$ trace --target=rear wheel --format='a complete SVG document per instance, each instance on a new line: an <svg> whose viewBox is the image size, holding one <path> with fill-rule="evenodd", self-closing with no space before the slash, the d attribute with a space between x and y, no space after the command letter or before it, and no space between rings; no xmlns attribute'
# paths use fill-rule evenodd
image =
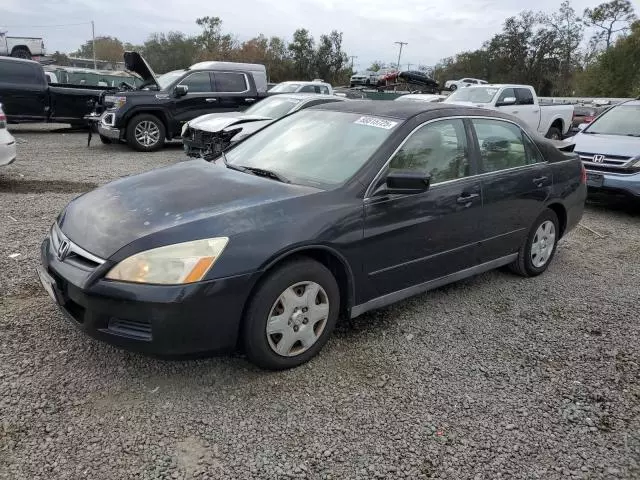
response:
<svg viewBox="0 0 640 480"><path fill-rule="evenodd" d="M450 91L452 91L452 92L456 90L457 90L457 86L456 84L452 84L450 87Z"/></svg>
<svg viewBox="0 0 640 480"><path fill-rule="evenodd" d="M17 58L27 59L31 60L32 56L29 50L25 47L17 47L12 50L11 55L12 57Z"/></svg>
<svg viewBox="0 0 640 480"><path fill-rule="evenodd" d="M154 115L148 114L142 114L134 117L129 123L127 127L126 134L127 143L133 148L139 151L149 152L160 149L164 144L166 134L164 126L161 120Z"/></svg>
<svg viewBox="0 0 640 480"><path fill-rule="evenodd" d="M554 140L561 140L562 138L562 134L560 130L556 127L550 127L546 135L546 138Z"/></svg>
<svg viewBox="0 0 640 480"><path fill-rule="evenodd" d="M546 209L535 221L524 243L519 250L517 259L510 266L511 270L520 275L527 277L536 276L544 272L550 263L555 253L560 232L558 218L555 212L550 209Z"/></svg>
<svg viewBox="0 0 640 480"><path fill-rule="evenodd" d="M327 341L335 326L339 314L340 296L338 285L332 273L323 265L313 260L302 257L284 264L272 272L261 284L251 300L244 319L242 339L247 356L251 362L262 368L274 370L288 369L305 363L319 352Z"/></svg>

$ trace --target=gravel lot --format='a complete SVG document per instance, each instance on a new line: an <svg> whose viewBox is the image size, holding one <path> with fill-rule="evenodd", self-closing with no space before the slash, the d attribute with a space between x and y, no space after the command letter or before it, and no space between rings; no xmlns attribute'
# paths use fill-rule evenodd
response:
<svg viewBox="0 0 640 480"><path fill-rule="evenodd" d="M0 173L0 479L87 479L310 478L579 479L640 478L640 261L640 212L611 205L590 205L580 227L563 241L546 275L526 280L498 270L420 296L342 324L320 356L298 369L281 373L260 372L239 356L183 361L163 361L117 350L82 335L65 319L38 285L34 272L41 241L61 208L77 194L113 179L185 160L178 144L153 154L137 154L122 146L104 146L98 140L87 150L85 134L22 126L14 129L20 158Z"/></svg>

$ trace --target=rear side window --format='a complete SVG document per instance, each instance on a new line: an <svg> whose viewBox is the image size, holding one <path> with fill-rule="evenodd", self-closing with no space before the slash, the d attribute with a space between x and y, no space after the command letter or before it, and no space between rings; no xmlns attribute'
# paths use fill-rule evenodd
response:
<svg viewBox="0 0 640 480"><path fill-rule="evenodd" d="M0 62L0 80L7 83L25 84L36 85L42 83L41 74L36 67L38 66L32 64L13 61Z"/></svg>
<svg viewBox="0 0 640 480"><path fill-rule="evenodd" d="M520 88L515 89L517 101L517 104L522 105L534 105L534 100L532 92L528 89Z"/></svg>
<svg viewBox="0 0 640 480"><path fill-rule="evenodd" d="M245 75L240 73L224 72L216 72L214 75L218 92L237 93L246 91L248 88Z"/></svg>
<svg viewBox="0 0 640 480"><path fill-rule="evenodd" d="M475 129L480 149L482 164L484 172L493 172L520 167L544 161L537 148L518 126L512 123L498 120L478 119L471 119L472 123Z"/></svg>
<svg viewBox="0 0 640 480"><path fill-rule="evenodd" d="M188 87L188 93L195 93L212 92L211 82L210 77L208 72L197 72L188 76L180 82L180 85L184 85Z"/></svg>

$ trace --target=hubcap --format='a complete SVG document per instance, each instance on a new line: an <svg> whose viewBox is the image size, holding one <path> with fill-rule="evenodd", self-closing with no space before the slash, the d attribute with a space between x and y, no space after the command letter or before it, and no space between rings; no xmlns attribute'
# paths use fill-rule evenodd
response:
<svg viewBox="0 0 640 480"><path fill-rule="evenodd" d="M135 138L138 143L148 147L155 145L159 140L160 134L160 130L158 126L154 122L148 121L142 121L136 125L135 132Z"/></svg>
<svg viewBox="0 0 640 480"><path fill-rule="evenodd" d="M534 236L531 248L531 260L534 267L539 268L545 265L549 260L555 244L555 227L553 222L547 220L538 227Z"/></svg>
<svg viewBox="0 0 640 480"><path fill-rule="evenodd" d="M271 308L266 327L266 333L269 344L273 351L282 356L290 357L298 355L304 352L314 345L322 333L326 325L329 313L329 302L325 290L318 284L314 282L301 282L287 288L278 298Z"/></svg>

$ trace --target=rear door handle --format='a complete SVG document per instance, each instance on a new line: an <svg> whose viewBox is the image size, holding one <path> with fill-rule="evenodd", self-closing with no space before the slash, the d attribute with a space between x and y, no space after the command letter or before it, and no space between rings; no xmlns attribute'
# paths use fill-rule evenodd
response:
<svg viewBox="0 0 640 480"><path fill-rule="evenodd" d="M256 101L256 99L254 98L247 98L243 99L248 103L252 103Z"/></svg>
<svg viewBox="0 0 640 480"><path fill-rule="evenodd" d="M542 186L543 182L544 182L549 178L546 176L542 176L532 179L533 183L539 185L537 186Z"/></svg>
<svg viewBox="0 0 640 480"><path fill-rule="evenodd" d="M469 207L474 199L479 197L480 195L476 193L472 193L470 194L464 194L458 197L456 201L459 205L460 204L464 205Z"/></svg>
<svg viewBox="0 0 640 480"><path fill-rule="evenodd" d="M510 112L514 114L516 114L520 112L517 110Z"/></svg>
<svg viewBox="0 0 640 480"><path fill-rule="evenodd" d="M217 102L217 98L206 98L206 102L209 103Z"/></svg>

